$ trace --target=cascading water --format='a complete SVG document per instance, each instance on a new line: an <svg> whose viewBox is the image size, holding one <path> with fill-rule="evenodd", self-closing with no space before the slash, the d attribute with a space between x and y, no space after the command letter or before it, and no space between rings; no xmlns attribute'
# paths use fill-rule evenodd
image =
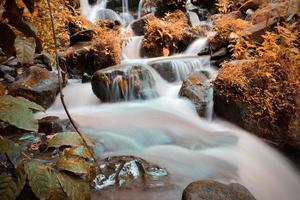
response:
<svg viewBox="0 0 300 200"><path fill-rule="evenodd" d="M195 70L202 70L213 71L207 62L210 57L191 57L190 54L195 55L205 48L204 38L199 48L191 45L185 53L187 55L179 55L166 58L142 59L136 59L138 56L131 56L137 60L126 59L119 67L124 67L128 72L133 66L140 65L147 69L147 76L152 78L157 97L147 100L137 100L128 102L100 104L98 99L93 95L90 84L69 84L64 90L65 100L70 112L83 131L95 139L97 143L97 156L102 157L114 155L131 155L138 156L166 168L169 173L170 181L173 186L166 190L150 190L133 193L132 191L114 192L110 193L111 199L136 199L141 200L148 199L180 200L183 189L192 181L209 178L224 182L239 182L249 189L258 200L298 200L300 195L300 179L298 174L291 166L285 158L254 136L234 126L218 119L211 122L198 117L193 105L188 101L177 96L180 88L182 79L186 74ZM150 67L154 64L171 63L171 68L177 79L172 83L163 80L156 70ZM54 105L45 114L66 117L58 98ZM114 78L115 83L122 78L117 74ZM127 48L127 52L132 48L138 48L134 45ZM96 192L92 199L98 199ZM177 69L184 69L179 73ZM116 84L115 88L120 87Z"/></svg>

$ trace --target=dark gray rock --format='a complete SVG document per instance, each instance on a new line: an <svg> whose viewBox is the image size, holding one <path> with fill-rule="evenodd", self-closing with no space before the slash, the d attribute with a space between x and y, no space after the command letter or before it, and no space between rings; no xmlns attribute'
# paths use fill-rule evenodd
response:
<svg viewBox="0 0 300 200"><path fill-rule="evenodd" d="M143 67L139 66L124 66L122 67L113 67L101 70L99 70L93 75L91 83L94 94L103 102L109 102L128 101L136 99L147 99L152 98L157 96L154 85L154 80L149 70Z"/></svg>
<svg viewBox="0 0 300 200"><path fill-rule="evenodd" d="M59 85L57 75L55 72L50 72L46 69L35 66L32 66L20 76L18 80L10 85L8 89L8 93L13 96L21 96L28 99L46 108L50 107L50 105L54 102L59 91Z"/></svg>
<svg viewBox="0 0 300 200"><path fill-rule="evenodd" d="M209 106L212 105L213 101L213 97L212 90L213 90L209 85L209 81L211 80L210 76L208 72L195 72L191 74L184 80L181 88L179 94L181 97L185 97L192 101L195 106L196 109L199 116L204 117L208 117L207 112Z"/></svg>

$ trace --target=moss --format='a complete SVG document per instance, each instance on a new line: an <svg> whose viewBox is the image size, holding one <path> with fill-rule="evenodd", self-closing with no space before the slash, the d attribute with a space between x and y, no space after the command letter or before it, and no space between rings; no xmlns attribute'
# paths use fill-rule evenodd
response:
<svg viewBox="0 0 300 200"><path fill-rule="evenodd" d="M228 105L234 105L239 107L239 116L243 127L263 137L271 140L281 145L287 144L300 147L300 53L299 48L300 44L299 29L299 23L294 24L288 24L278 25L273 32L267 32L264 36L264 41L262 44L255 46L255 54L247 56L247 60L238 60L224 63L214 84L216 96L221 97L228 102Z"/></svg>

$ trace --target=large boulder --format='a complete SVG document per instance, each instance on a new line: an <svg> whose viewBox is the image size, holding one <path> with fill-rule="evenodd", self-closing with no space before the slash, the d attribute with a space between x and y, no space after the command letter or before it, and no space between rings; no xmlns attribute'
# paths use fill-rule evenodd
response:
<svg viewBox="0 0 300 200"><path fill-rule="evenodd" d="M155 85L154 80L149 70L141 66L127 66L125 67L114 67L97 71L93 76L91 81L92 87L94 93L102 102L106 102L127 101L137 99L146 99L158 96L155 90Z"/></svg>
<svg viewBox="0 0 300 200"><path fill-rule="evenodd" d="M245 187L240 184L236 183L232 183L228 185L223 184L216 181L210 180L200 180L202 181L197 181L192 183L185 188L182 196L182 200L255 200L255 198Z"/></svg>
<svg viewBox="0 0 300 200"><path fill-rule="evenodd" d="M300 149L300 111L299 107L300 103L299 74L299 67L296 60L291 59L289 60L278 58L283 51L279 50L279 55L272 49L271 51L277 55L274 59L282 64L275 65L269 56L266 62L267 54L259 60L236 60L223 64L214 83L214 109L216 114L239 125L249 131L272 142L274 144L282 147L288 145Z"/></svg>
<svg viewBox="0 0 300 200"><path fill-rule="evenodd" d="M58 77L56 72L50 72L46 69L36 66L32 66L26 70L18 79L18 80L11 84L8 89L8 94L15 96L21 96L30 100L46 108L50 107L55 100L57 95L59 91L59 86Z"/></svg>
<svg viewBox="0 0 300 200"><path fill-rule="evenodd" d="M212 110L213 100L213 90L210 86L209 84L211 80L210 74L207 72L201 71L203 72L195 72L191 74L184 80L181 88L179 94L181 97L185 97L189 99L195 106L197 113L202 117L210 117L208 110L210 105Z"/></svg>

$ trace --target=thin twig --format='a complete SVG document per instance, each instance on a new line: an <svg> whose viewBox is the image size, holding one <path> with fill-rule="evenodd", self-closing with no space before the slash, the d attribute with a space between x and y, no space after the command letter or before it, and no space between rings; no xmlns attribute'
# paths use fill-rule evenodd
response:
<svg viewBox="0 0 300 200"><path fill-rule="evenodd" d="M56 58L56 63L58 71L58 75L59 89L60 99L67 116L71 123L74 128L81 138L84 144L88 149L93 157L93 158L96 163L96 160L94 154L83 135L75 123L75 122L69 112L65 103L64 99L64 95L62 91L62 86L61 73L61 69L59 64L58 53L58 48L56 35L55 31L54 20L53 16L52 11L50 0L47 0L50 18L51 20L51 26L53 37L55 50Z"/></svg>

